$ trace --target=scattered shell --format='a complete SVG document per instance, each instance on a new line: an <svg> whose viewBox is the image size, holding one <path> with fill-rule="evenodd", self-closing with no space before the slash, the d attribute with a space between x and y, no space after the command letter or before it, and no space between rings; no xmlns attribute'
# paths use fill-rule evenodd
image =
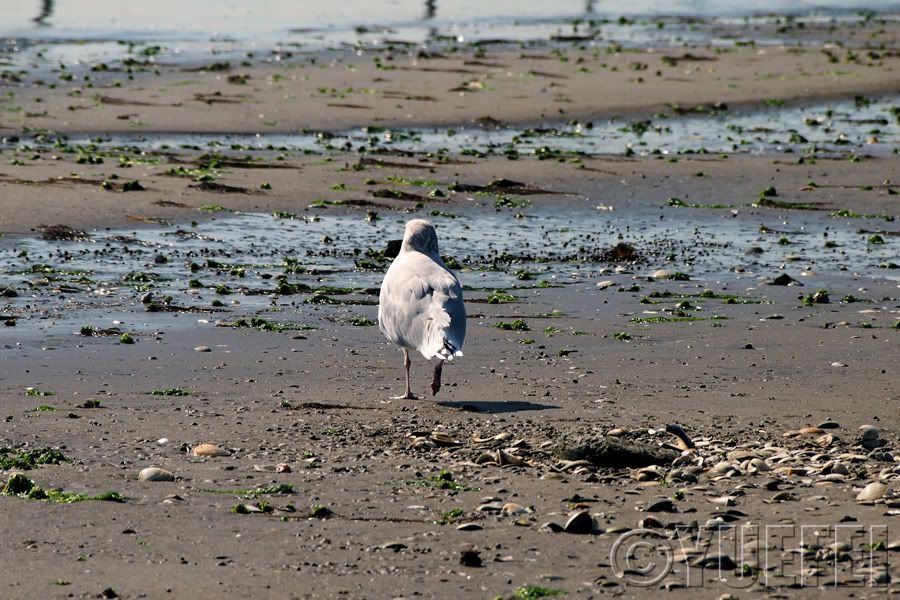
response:
<svg viewBox="0 0 900 600"><path fill-rule="evenodd" d="M211 352L211 348L207 346L198 346L194 348L194 351L200 353Z"/></svg>
<svg viewBox="0 0 900 600"><path fill-rule="evenodd" d="M510 502L502 506L501 512L506 515L513 515L515 516L528 514L532 512L531 509L526 507L519 504Z"/></svg>
<svg viewBox="0 0 900 600"><path fill-rule="evenodd" d="M568 533L579 534L588 534L593 532L594 526L593 518L588 510L580 510L571 514L563 528L564 531Z"/></svg>
<svg viewBox="0 0 900 600"><path fill-rule="evenodd" d="M216 445L208 443L204 443L199 445L192 450L192 454L196 456L207 457L216 457L229 456L230 452L227 450Z"/></svg>
<svg viewBox="0 0 900 600"><path fill-rule="evenodd" d="M435 431L431 433L430 438L433 442L439 446L458 446L463 444L457 440L454 440L450 435L445 432L439 431Z"/></svg>
<svg viewBox="0 0 900 600"><path fill-rule="evenodd" d="M615 282L611 280L605 280L596 283L596 287L600 290L603 290L615 285Z"/></svg>
<svg viewBox="0 0 900 600"><path fill-rule="evenodd" d="M175 477L173 473L164 469L156 467L147 467L140 471L138 476L138 480L143 481L174 481Z"/></svg>
<svg viewBox="0 0 900 600"><path fill-rule="evenodd" d="M653 279L662 279L667 280L672 278L672 273L664 269L659 269L654 271L652 275Z"/></svg>
<svg viewBox="0 0 900 600"><path fill-rule="evenodd" d="M480 524L472 522L462 523L455 528L459 531L475 531L483 529L483 528Z"/></svg>
<svg viewBox="0 0 900 600"><path fill-rule="evenodd" d="M867 485L857 494L856 499L858 501L873 501L882 498L887 490L887 485L880 482L872 482Z"/></svg>
<svg viewBox="0 0 900 600"><path fill-rule="evenodd" d="M496 461L501 465L523 465L527 464L525 460L519 457L504 450L497 450L497 456L498 460Z"/></svg>
<svg viewBox="0 0 900 600"><path fill-rule="evenodd" d="M661 500L651 504L644 509L642 509L646 512L668 512L673 513L678 512L676 507L673 501L667 499L665 500Z"/></svg>
<svg viewBox="0 0 900 600"><path fill-rule="evenodd" d="M553 522L546 522L541 525L539 529L541 531L556 533L563 532L564 528L558 524Z"/></svg>
<svg viewBox="0 0 900 600"><path fill-rule="evenodd" d="M624 429L620 428L616 428L609 430L606 434L606 436L615 437L619 437L623 436L626 432Z"/></svg>
<svg viewBox="0 0 900 600"><path fill-rule="evenodd" d="M638 481L655 481L663 479L665 475L665 469L657 465L652 465L647 467L641 468L635 471L632 475L633 478Z"/></svg>
<svg viewBox="0 0 900 600"><path fill-rule="evenodd" d="M286 463L279 463L276 467L275 471L277 472L275 473L290 473L292 470L290 464Z"/></svg>

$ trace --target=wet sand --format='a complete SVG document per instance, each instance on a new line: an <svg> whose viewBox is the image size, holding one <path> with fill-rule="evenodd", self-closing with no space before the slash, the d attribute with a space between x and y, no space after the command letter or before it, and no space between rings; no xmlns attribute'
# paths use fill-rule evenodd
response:
<svg viewBox="0 0 900 600"><path fill-rule="evenodd" d="M460 192L419 202L373 196L370 188L425 193L389 177L484 185L502 177L553 193L530 196L527 208L499 209L511 224L569 211L597 210L598 233L592 251L639 239L647 261L556 261L513 292L518 302L487 304L487 290L469 289L467 355L444 369L445 387L436 401L390 401L403 383L400 356L372 326L352 326L353 317L376 318L372 294L349 296L343 304L307 304L310 294L254 297L231 293L214 313L210 289L179 290L199 312L147 312L142 289L121 286L118 295L53 292L58 282L31 285L40 274L15 275L17 297L0 300L0 315L17 324L1 328L3 446L58 447L72 462L25 471L39 486L92 495L117 490L128 501L63 504L0 496L6 542L0 555L11 568L0 579L4 597L96 597L109 588L121 597L256 595L262 597L510 597L524 585L563 590L571 597L647 597L663 588L679 599L760 593L803 598L831 594L896 592L896 534L897 365L900 306L896 269L880 268L898 242L896 157L822 157L800 163L798 155L645 157L599 156L572 161L378 155L387 165L360 165L358 154L296 155L222 168L213 182L240 190L205 192L192 179L164 174L173 167L197 168L200 151L180 149L153 165L79 164L74 155L41 151L37 160L0 166L4 272L38 259L65 265L66 241L45 257L18 257L19 246L40 225L66 224L96 235L149 231L161 219L204 234L228 213L197 210L210 204L237 211L346 216L347 227L365 227L368 210L390 223L436 209L460 218L435 216L439 237L463 249L456 227L476 227L497 196ZM604 55L566 62L490 52L477 60L504 66L466 65L462 58L393 61L412 70L376 71L368 61L324 67L296 64L276 83L268 66L236 69L252 76L245 85L228 84L224 73L165 74L115 88L115 96L141 105L95 103L96 88L73 98L58 90L23 90L15 99L25 110L2 115L3 133L22 135L24 126L74 132L229 131L340 129L375 123L462 124L486 115L512 123L652 112L669 104L742 104L897 92L896 51L871 64L830 64L820 49L740 48L710 60L660 65L660 55L682 55L682 48L644 54ZM673 445L676 439L662 431L670 422L682 425L698 448L655 472L564 462L553 450L567 433ZM649 219L673 222L673 236L690 246L692 216L705 227L767 224L757 240L717 240L722 249L699 245L694 269L683 255L668 259L642 231ZM729 556L690 570L679 560L658 580L637 571L689 543L688 530L711 555ZM255 316L314 329L271 332L216 326L216 321ZM821 249L838 234L862 249L876 230L885 242L844 271L847 248ZM544 523L565 524L571 510L593 514L595 534L552 533ZM747 526L772 529L758 551L741 557L740 531ZM317 89L370 86L402 95L332 98ZM86 325L129 332L137 342L73 335ZM174 472L176 482L140 482L137 473L151 464ZM771 185L779 203L816 203L817 210L754 205ZM879 479L889 485L884 497L855 502L859 488ZM229 449L226 457L198 458L188 451L204 441ZM472 289L491 274L476 260L460 277ZM217 92L249 95L235 103L204 104L193 97ZM876 426L883 444L877 450L862 447L862 425ZM431 373L413 356L414 391L424 392ZM631 531L652 545L626 566ZM604 218L634 214L630 225L608 235ZM294 494L236 492L273 484L291 484ZM690 271L687 282L652 277L656 269ZM467 80L485 81L486 89L462 93L447 90ZM319 200L365 200L371 204L308 208ZM103 190L104 179L114 186L139 179L144 191ZM668 206L673 196L689 203L730 205L727 209ZM529 331L504 331L495 325L522 318ZM803 286L768 285L784 272ZM699 317L701 321L641 322L634 319ZM644 510L668 498L675 513ZM190 396L152 395L169 387L190 391ZM838 209L882 218L830 217ZM811 299L818 289L828 289L828 304ZM821 571L808 571L818 547ZM897 43L891 26L876 35ZM213 279L236 287L244 283L218 275ZM238 504L264 512L239 515ZM821 423L821 431L789 433ZM25 395L28 387L54 395ZM252 268L247 280L264 285Z"/></svg>

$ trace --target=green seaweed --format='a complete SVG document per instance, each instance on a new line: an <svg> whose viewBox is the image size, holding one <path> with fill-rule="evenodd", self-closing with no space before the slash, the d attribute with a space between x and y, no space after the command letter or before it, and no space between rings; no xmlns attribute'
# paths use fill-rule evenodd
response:
<svg viewBox="0 0 900 600"><path fill-rule="evenodd" d="M495 324L494 327L501 330L510 331L531 331L525 320L517 319L511 322L501 321Z"/></svg>

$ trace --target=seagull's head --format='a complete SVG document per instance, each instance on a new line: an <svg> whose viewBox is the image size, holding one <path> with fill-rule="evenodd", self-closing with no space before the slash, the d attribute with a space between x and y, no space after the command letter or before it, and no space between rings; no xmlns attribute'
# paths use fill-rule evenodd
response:
<svg viewBox="0 0 900 600"><path fill-rule="evenodd" d="M438 254L438 244L436 232L433 225L429 222L423 219L415 219L408 222L405 227L404 237L401 250L406 251L412 250L427 254Z"/></svg>

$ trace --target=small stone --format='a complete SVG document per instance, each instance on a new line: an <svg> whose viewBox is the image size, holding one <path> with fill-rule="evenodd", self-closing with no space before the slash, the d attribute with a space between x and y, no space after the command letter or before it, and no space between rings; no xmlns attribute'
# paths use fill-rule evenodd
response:
<svg viewBox="0 0 900 600"><path fill-rule="evenodd" d="M173 473L164 469L156 467L147 467L140 471L138 476L138 480L143 481L175 481L175 477Z"/></svg>
<svg viewBox="0 0 900 600"><path fill-rule="evenodd" d="M858 428L861 433L861 438L863 441L867 440L878 439L880 435L879 429L871 425L863 425Z"/></svg>
<svg viewBox="0 0 900 600"><path fill-rule="evenodd" d="M192 451L192 455L203 457L216 457L229 456L231 452L213 444L205 443L195 447Z"/></svg>
<svg viewBox="0 0 900 600"><path fill-rule="evenodd" d="M865 486L856 496L856 500L861 502L878 500L883 497L887 490L887 485L880 482L872 482Z"/></svg>
<svg viewBox="0 0 900 600"><path fill-rule="evenodd" d="M483 528L480 524L472 522L467 523L462 523L455 528L459 531L477 531L483 529Z"/></svg>
<svg viewBox="0 0 900 600"><path fill-rule="evenodd" d="M593 518L588 510L580 510L571 514L563 528L564 531L568 533L579 534L589 534L593 532L594 526Z"/></svg>
<svg viewBox="0 0 900 600"><path fill-rule="evenodd" d="M290 473L292 470L290 464L286 463L278 463L280 464L276 465L275 472L278 473Z"/></svg>
<svg viewBox="0 0 900 600"><path fill-rule="evenodd" d="M651 275L655 279L662 279L667 280L672 278L672 273L664 269L658 269Z"/></svg>
<svg viewBox="0 0 900 600"><path fill-rule="evenodd" d="M195 353L196 352L202 353L207 352L211 352L211 348L207 346L198 346L194 348Z"/></svg>
<svg viewBox="0 0 900 600"><path fill-rule="evenodd" d="M563 532L564 528L558 524L554 522L546 522L541 525L539 529L540 531L556 533Z"/></svg>

